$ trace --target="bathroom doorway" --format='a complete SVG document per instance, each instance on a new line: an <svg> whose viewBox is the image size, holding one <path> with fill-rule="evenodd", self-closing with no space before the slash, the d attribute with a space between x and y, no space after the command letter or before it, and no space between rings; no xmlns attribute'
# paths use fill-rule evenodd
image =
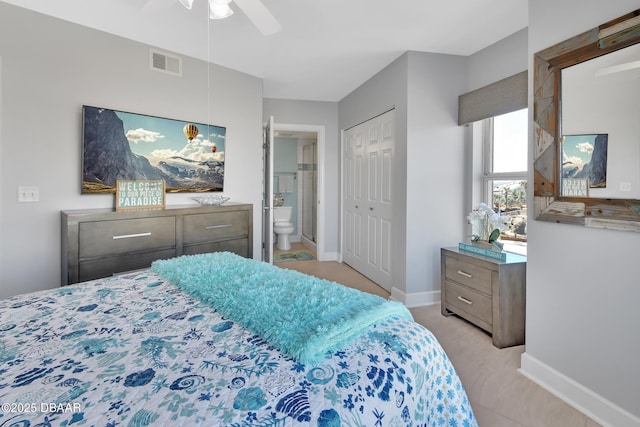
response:
<svg viewBox="0 0 640 427"><path fill-rule="evenodd" d="M280 204L293 207L292 222L294 226L294 231L289 237L292 247L298 249L307 249L313 252L318 260L326 259L322 237L324 226L324 214L321 202L323 191L323 178L322 169L324 153L324 126L283 124L274 123L274 154L273 183L274 205Z"/></svg>

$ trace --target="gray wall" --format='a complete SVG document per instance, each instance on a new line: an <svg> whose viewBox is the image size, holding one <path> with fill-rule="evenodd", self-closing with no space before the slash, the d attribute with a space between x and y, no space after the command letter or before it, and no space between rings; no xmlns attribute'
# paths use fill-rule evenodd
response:
<svg viewBox="0 0 640 427"><path fill-rule="evenodd" d="M2 57L0 110L2 114L0 183L2 187L0 233L2 240L0 252L0 297L60 286L60 210L113 207L113 195L81 195L81 154L82 104L91 105L171 118L206 122L208 109L207 64L184 56L182 78L149 70L149 46L137 43L2 3L0 3L0 53ZM221 67L211 65L210 123L227 127L225 186L224 194L237 202L254 203L254 258L260 257L261 223L260 219L262 168L262 80ZM40 187L40 203L17 203L17 188L24 185ZM187 194L168 194L167 204L193 203Z"/></svg>
<svg viewBox="0 0 640 427"><path fill-rule="evenodd" d="M463 239L466 216L463 194L465 172L464 129L457 124L458 96L464 92L466 81L466 57L414 52L409 52L409 68L407 138L407 197L406 211L407 231L406 256L406 295L426 293L433 296L434 301L439 301L440 284L440 247L456 246Z"/></svg>
<svg viewBox="0 0 640 427"><path fill-rule="evenodd" d="M528 227L527 305L527 346L522 362L525 373L557 381L555 389L580 403L589 402L588 392L594 392L598 401L604 399L605 406L621 408L640 418L640 368L638 362L640 351L640 311L637 306L640 296L640 283L636 269L640 244L640 233L603 230L529 220ZM595 27L609 20L638 8L637 0L622 0L614 2L603 2L596 0L529 0L529 59L536 52ZM609 423L616 425L640 425L640 420L636 418L627 424ZM533 137L531 136L529 158L533 158ZM530 92L530 116L532 109L532 96ZM530 70L530 90L533 75ZM589 390L581 393L581 386Z"/></svg>
<svg viewBox="0 0 640 427"><path fill-rule="evenodd" d="M528 30L526 28L475 53L468 58L467 79L467 91L472 91L528 69Z"/></svg>
<svg viewBox="0 0 640 427"><path fill-rule="evenodd" d="M466 88L466 57L414 52L407 52L364 84L340 101L340 129L346 129L395 107L396 115L394 169L393 252L393 284L392 295L412 306L439 301L440 279L439 248L456 244L463 237L464 201L459 190L451 191L463 187L465 158L464 153L464 130L457 125L457 98Z"/></svg>
<svg viewBox="0 0 640 427"><path fill-rule="evenodd" d="M393 277L392 294L399 291L403 295L393 295L402 301L406 292L406 237L407 233L406 212L406 195L407 175L401 172L406 171L407 165L406 155L407 151L407 123L408 53L405 53L339 102L339 129L345 130L383 113L395 107L395 124L394 135L395 139L394 172L393 193L395 197L393 211L393 226L392 271Z"/></svg>

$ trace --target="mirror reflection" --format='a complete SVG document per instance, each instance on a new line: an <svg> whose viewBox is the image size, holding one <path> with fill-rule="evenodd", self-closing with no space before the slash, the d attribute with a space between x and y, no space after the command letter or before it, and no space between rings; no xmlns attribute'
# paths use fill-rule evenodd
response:
<svg viewBox="0 0 640 427"><path fill-rule="evenodd" d="M617 199L640 199L640 43L566 68L561 71L561 178L561 191L563 196Z"/></svg>

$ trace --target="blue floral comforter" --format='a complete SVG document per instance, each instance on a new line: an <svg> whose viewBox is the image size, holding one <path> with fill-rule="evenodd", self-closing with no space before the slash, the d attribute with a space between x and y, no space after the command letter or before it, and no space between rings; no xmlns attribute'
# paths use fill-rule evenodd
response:
<svg viewBox="0 0 640 427"><path fill-rule="evenodd" d="M0 300L0 426L143 426L147 425L272 426L477 426L471 407L459 378L439 343L427 329L408 319L390 318L373 326L349 346L332 354L315 366L305 366L284 355L261 338L220 315L212 308L189 296L168 281L149 270Z"/></svg>

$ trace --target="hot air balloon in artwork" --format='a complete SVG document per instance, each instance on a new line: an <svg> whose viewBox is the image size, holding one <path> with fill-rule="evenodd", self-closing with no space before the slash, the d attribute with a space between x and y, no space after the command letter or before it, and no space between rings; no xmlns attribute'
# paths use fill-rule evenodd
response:
<svg viewBox="0 0 640 427"><path fill-rule="evenodd" d="M214 143L211 148L212 153L215 153L217 151L217 147L216 147L215 143Z"/></svg>
<svg viewBox="0 0 640 427"><path fill-rule="evenodd" d="M198 128L193 124L189 123L185 125L183 129L184 134L188 139L190 143L198 134Z"/></svg>

